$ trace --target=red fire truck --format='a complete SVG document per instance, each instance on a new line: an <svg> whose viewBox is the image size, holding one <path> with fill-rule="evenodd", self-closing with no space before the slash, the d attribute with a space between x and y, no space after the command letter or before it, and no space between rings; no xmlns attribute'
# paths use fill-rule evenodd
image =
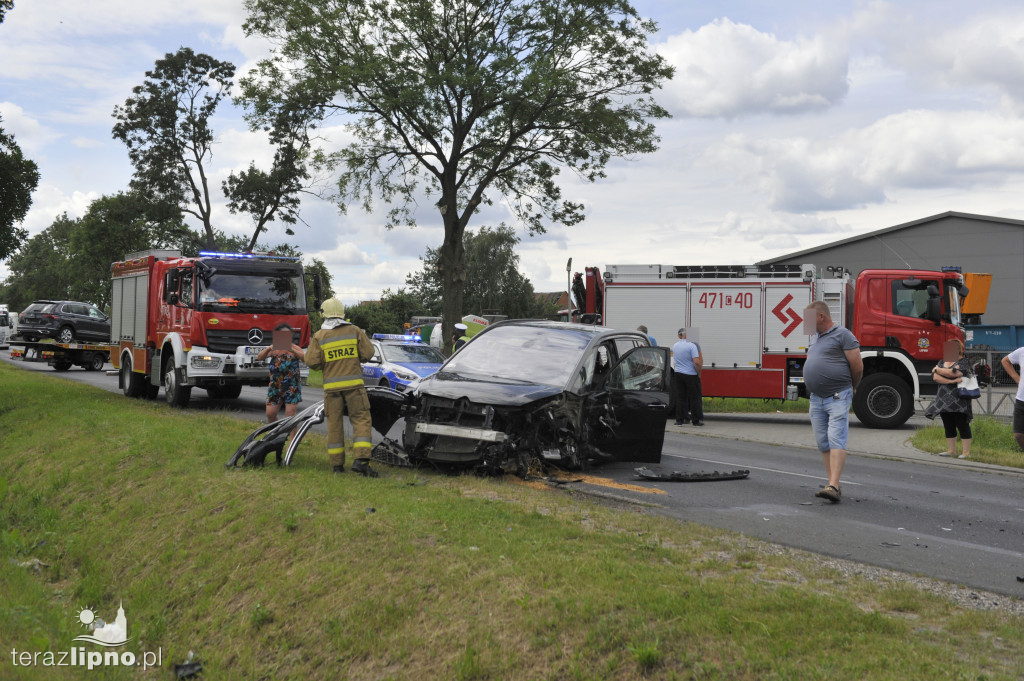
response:
<svg viewBox="0 0 1024 681"><path fill-rule="evenodd" d="M664 344L675 343L679 327L688 327L703 350L704 365L702 380L704 396L791 399L806 395L801 371L810 339L803 331L803 310L814 300L826 301L835 320L850 329L860 342L865 375L854 397L854 412L865 426L880 428L898 427L912 415L916 397L935 393L937 386L931 379L931 368L941 359L944 340L963 337L960 302L967 294L960 271L864 270L855 281L839 266L820 273L813 265L720 266L609 265L604 274L603 324L632 330L642 323L656 340Z"/></svg>
<svg viewBox="0 0 1024 681"><path fill-rule="evenodd" d="M295 344L306 348L311 338L302 266L298 258L205 252L194 258L185 258L176 250L155 250L132 254L112 265L111 342L110 361L119 374L119 385L126 396L155 398L162 385L169 403L176 406L187 406L193 387L205 389L212 398L237 398L243 385L266 385L268 376L264 363L256 360L258 353L272 342L272 330L283 321L292 328Z"/></svg>

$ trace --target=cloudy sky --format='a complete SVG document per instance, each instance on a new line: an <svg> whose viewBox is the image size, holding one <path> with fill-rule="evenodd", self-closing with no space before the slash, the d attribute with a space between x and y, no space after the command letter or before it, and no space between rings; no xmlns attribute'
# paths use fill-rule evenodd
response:
<svg viewBox="0 0 1024 681"><path fill-rule="evenodd" d="M906 0L879 2L634 0L638 10L660 24L651 46L676 66L676 76L657 97L674 117L659 124L662 146L656 154L612 163L606 179L592 185L564 176L565 196L585 202L588 219L573 228L552 228L543 237L522 236L522 267L538 291L564 289L566 260L572 256L575 267L624 263L743 264L950 210L1024 219L1024 6L1015 0ZM80 217L94 199L126 189L132 172L124 145L111 137L112 111L163 55L184 46L236 64L241 74L267 53L267 45L242 35L242 0L17 0L0 29L0 116L27 156L38 162L42 176L25 226L35 235L62 213ZM335 276L335 287L347 302L376 298L384 288L399 288L425 249L440 243L443 230L429 213L416 229L384 230L382 216L351 211L343 217L328 202L308 199L293 241L306 254L322 258ZM247 129L239 110L224 105L213 124L218 134L212 185L217 188L230 171L271 158L265 141ZM215 224L229 231L245 232L248 224L221 205L215 209ZM280 226L271 226L270 244L288 240Z"/></svg>

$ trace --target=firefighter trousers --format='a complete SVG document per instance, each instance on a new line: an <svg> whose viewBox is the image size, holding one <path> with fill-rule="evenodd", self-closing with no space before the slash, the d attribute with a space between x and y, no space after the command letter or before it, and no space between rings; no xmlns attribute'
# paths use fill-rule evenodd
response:
<svg viewBox="0 0 1024 681"><path fill-rule="evenodd" d="M325 393L324 400L327 425L328 455L332 466L344 465L346 458L346 445L344 431L344 417L346 410L352 426L353 438L350 447L353 459L369 457L372 445L371 437L372 423L368 398L365 388L361 386L354 389L339 391L329 391Z"/></svg>

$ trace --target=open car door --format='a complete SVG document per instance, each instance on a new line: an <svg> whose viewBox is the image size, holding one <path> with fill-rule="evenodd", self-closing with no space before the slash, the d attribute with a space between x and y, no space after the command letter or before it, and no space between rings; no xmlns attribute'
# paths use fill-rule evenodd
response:
<svg viewBox="0 0 1024 681"><path fill-rule="evenodd" d="M606 456L618 460L659 464L669 413L671 376L670 349L665 347L639 347L627 352L608 373L602 390L592 397L588 405L586 418L589 426L590 444Z"/></svg>

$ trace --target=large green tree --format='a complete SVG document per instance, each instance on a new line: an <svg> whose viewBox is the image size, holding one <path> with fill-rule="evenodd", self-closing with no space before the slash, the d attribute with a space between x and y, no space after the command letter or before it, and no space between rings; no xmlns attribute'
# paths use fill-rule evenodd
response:
<svg viewBox="0 0 1024 681"><path fill-rule="evenodd" d="M71 298L90 301L104 308L109 303L111 294L110 277L110 264L132 253L154 248L178 248L195 234L183 223L180 212L171 207L158 208L145 198L134 192L121 192L112 196L104 196L92 202L84 215L77 221L70 235L72 258L68 264L77 278L71 292Z"/></svg>
<svg viewBox="0 0 1024 681"><path fill-rule="evenodd" d="M242 80L244 99L257 115L272 121L283 109L305 112L315 120L337 114L349 132L343 149L320 151L319 162L339 173L337 200L343 209L353 202L370 211L378 199L390 207L388 225L414 224L417 201L425 192L444 226L444 240L437 252L441 276L445 338L462 309L466 276L463 234L478 207L503 199L531 232L542 232L546 221L572 225L584 219L583 206L563 198L557 175L565 167L587 181L598 180L611 158L655 151L658 140L652 120L669 115L650 96L672 73L672 68L651 50L648 39L657 25L641 18L627 0L246 0L245 33L267 37L276 45L272 57L260 63L258 73Z"/></svg>
<svg viewBox="0 0 1024 681"><path fill-rule="evenodd" d="M346 318L354 324L365 330L368 334L381 333L403 333L404 323L410 321L411 317L426 314L426 309L419 297L401 288L394 292L388 289L383 292L380 301L365 301L346 309Z"/></svg>
<svg viewBox="0 0 1024 681"><path fill-rule="evenodd" d="M213 218L213 191L210 186L209 169L216 137L209 121L223 100L229 96L235 71L234 65L184 47L156 61L154 70L146 72L143 84L135 87L123 106L115 106L113 136L125 144L135 170L131 187L157 204L171 204L195 218L202 226L208 248L215 248L217 239ZM269 223L277 219L289 224L296 223L300 202L298 195L308 174L305 168L307 142L303 126L289 127L296 119L285 110L265 126L276 151L271 170L265 171L252 164L241 173L232 173L221 185L231 213L248 213L252 218L254 228L245 250L252 250Z"/></svg>
<svg viewBox="0 0 1024 681"><path fill-rule="evenodd" d="M0 260L4 260L14 252L27 235L27 231L20 227L31 205L31 196L38 184L40 177L37 165L32 161L24 157L13 136L5 133L0 125Z"/></svg>
<svg viewBox="0 0 1024 681"><path fill-rule="evenodd" d="M72 238L77 226L77 221L68 217L66 213L57 217L49 227L22 243L18 251L11 256L7 263L10 273L0 289L0 297L15 310L21 310L34 300L41 299L59 300L73 298L77 277L71 265L73 255ZM87 297L86 302L93 302Z"/></svg>
<svg viewBox="0 0 1024 681"><path fill-rule="evenodd" d="M503 314L513 318L522 318L546 316L549 312L535 298L533 285L519 270L519 255L515 252L520 240L512 227L503 224L495 228L484 227L477 231L467 230L463 238L466 278L463 303L459 318L465 313L482 314ZM439 249L429 249L421 260L423 265L420 270L407 276L406 281L410 291L422 301L430 314L440 314L442 307L443 278L441 273Z"/></svg>

